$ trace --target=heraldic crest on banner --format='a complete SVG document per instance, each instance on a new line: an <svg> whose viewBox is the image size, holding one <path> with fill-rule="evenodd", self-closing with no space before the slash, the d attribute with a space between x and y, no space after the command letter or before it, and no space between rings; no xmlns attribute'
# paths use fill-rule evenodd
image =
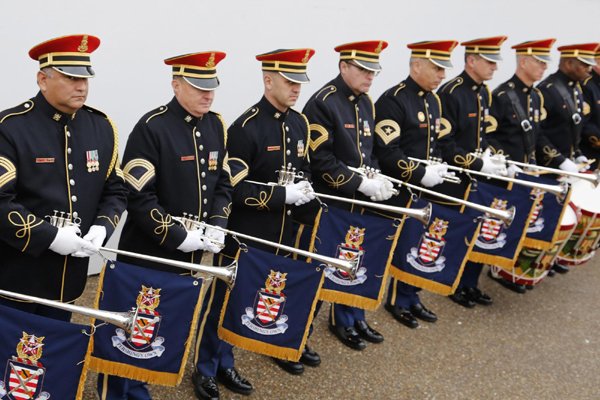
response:
<svg viewBox="0 0 600 400"><path fill-rule="evenodd" d="M544 191L538 188L534 188L530 193L531 195L537 202L534 208L530 219L528 225L527 229L527 233L533 233L542 231L544 228L544 218L541 217L544 206L543 205Z"/></svg>
<svg viewBox="0 0 600 400"><path fill-rule="evenodd" d="M283 292L287 279L287 273L276 272L272 270L265 283L265 287L257 291L253 307L246 307L244 316L242 314L242 324L251 330L262 335L269 335L284 334L288 327L287 321L289 316L283 314L284 309L287 299Z"/></svg>
<svg viewBox="0 0 600 400"><path fill-rule="evenodd" d="M362 246L364 239L366 228L362 228L350 226L345 237L345 243L340 244L337 248L337 258L348 261L354 259L358 259L358 265L359 267L355 279L352 279L348 273L338 268L332 267L327 267L325 271L325 276L336 284L347 286L351 286L361 284L365 282L367 278L366 274L367 270L362 264L365 255L365 251Z"/></svg>
<svg viewBox="0 0 600 400"><path fill-rule="evenodd" d="M484 217L480 233L475 243L476 247L487 249L495 249L504 247L506 243L506 233L503 233L504 225L500 219L492 217L490 214L486 213ZM508 201L495 198L490 207L499 210L506 210Z"/></svg>
<svg viewBox="0 0 600 400"><path fill-rule="evenodd" d="M30 400L44 400L50 398L50 393L42 391L44 377L46 370L38 360L41 358L44 337L40 337L23 332L23 335L16 347L17 355L7 361L5 372L4 381L0 381L0 399L21 400L25 399Z"/></svg>
<svg viewBox="0 0 600 400"><path fill-rule="evenodd" d="M418 249L413 247L410 253L406 255L407 262L416 269L426 273L430 273L442 271L445 267L445 258L442 254L445 248L446 242L445 238L443 237L446 233L450 222L435 217L435 221L430 225L429 231L422 234Z"/></svg>
<svg viewBox="0 0 600 400"><path fill-rule="evenodd" d="M116 336L112 337L113 346L125 354L131 357L141 359L148 359L161 356L165 349L163 345L164 338L158 336L160 325L162 318L156 310L160 303L160 293L161 289L156 289L142 285L142 289L139 293L136 302L139 311L136 318L131 338L128 338L126 332L120 328L116 329Z"/></svg>

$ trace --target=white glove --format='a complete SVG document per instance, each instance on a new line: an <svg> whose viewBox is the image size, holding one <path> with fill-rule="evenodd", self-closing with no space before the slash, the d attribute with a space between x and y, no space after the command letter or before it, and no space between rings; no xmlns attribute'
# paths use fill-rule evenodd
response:
<svg viewBox="0 0 600 400"><path fill-rule="evenodd" d="M566 159L559 165L559 169L569 172L575 172L575 173L579 172L578 167L574 162L569 159Z"/></svg>
<svg viewBox="0 0 600 400"><path fill-rule="evenodd" d="M182 243L177 247L177 250L187 253L200 250L204 250L205 248L204 242L200 236L202 235L202 229L198 229L200 230L188 231L186 237Z"/></svg>
<svg viewBox="0 0 600 400"><path fill-rule="evenodd" d="M220 252L223 246L218 246L215 242L219 243L224 246L225 240L225 234L223 231L219 230L209 227L207 227L205 236L203 240L204 244L206 250L216 254Z"/></svg>
<svg viewBox="0 0 600 400"><path fill-rule="evenodd" d="M581 172L586 171L590 168L589 164L587 164L589 160L588 159L585 155L581 155L575 158L575 163L579 165L580 164L586 163L585 167L581 170L583 171Z"/></svg>
<svg viewBox="0 0 600 400"><path fill-rule="evenodd" d="M311 185L306 181L302 181L297 183L285 186L286 193L285 204L294 204L297 206L308 203L310 200L306 193L307 189Z"/></svg>
<svg viewBox="0 0 600 400"><path fill-rule="evenodd" d="M97 248L102 245L105 239L107 234L105 226L94 225L90 227L90 228L87 234L82 239L88 241L96 248L93 252L91 248L85 248L70 255L74 257L89 257L95 254L98 250Z"/></svg>
<svg viewBox="0 0 600 400"><path fill-rule="evenodd" d="M522 173L523 171L521 168L516 165L512 164L510 164L507 168L508 176L513 177L518 173Z"/></svg>
<svg viewBox="0 0 600 400"><path fill-rule="evenodd" d="M447 165L441 164L431 165L425 167L425 174L422 178L420 182L424 187L432 187L437 185L443 183L443 179L441 175L447 173Z"/></svg>
<svg viewBox="0 0 600 400"><path fill-rule="evenodd" d="M383 184L380 190L382 200L387 200L393 196L395 191L392 182L386 179L383 179Z"/></svg>
<svg viewBox="0 0 600 400"><path fill-rule="evenodd" d="M55 238L49 247L50 250L62 255L76 254L84 249L93 253L98 252L98 248L91 243L79 237L80 231L79 227L75 226L59 227ZM88 255L78 256L81 257L85 257Z"/></svg>
<svg viewBox="0 0 600 400"><path fill-rule="evenodd" d="M499 176L503 174L501 172L502 168L501 167L497 165L493 162L491 160L488 156L487 158L482 157L483 165L480 171L488 174L497 175Z"/></svg>
<svg viewBox="0 0 600 400"><path fill-rule="evenodd" d="M360 185L357 190L369 197L373 201L383 201L383 196L381 192L381 189L384 184L383 180L367 178L363 177Z"/></svg>

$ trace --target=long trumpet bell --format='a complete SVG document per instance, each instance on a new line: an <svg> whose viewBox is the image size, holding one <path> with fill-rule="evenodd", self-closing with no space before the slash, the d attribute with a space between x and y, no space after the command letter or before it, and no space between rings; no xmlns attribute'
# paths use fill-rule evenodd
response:
<svg viewBox="0 0 600 400"><path fill-rule="evenodd" d="M4 290L0 290L0 295L12 298L31 302L79 314L98 319L119 327L125 330L131 335L139 310L138 308L125 312L116 312L100 310L82 306L50 300L28 295L18 293ZM156 317L154 322L158 322L160 318Z"/></svg>
<svg viewBox="0 0 600 400"><path fill-rule="evenodd" d="M358 264L359 258L357 257L350 260L344 260L323 255L299 249L263 239L225 229L220 227L207 224L203 222L196 222L203 227L210 227L236 237L250 240L273 247L308 258L314 259L343 270L350 275L350 277L355 278L359 266Z"/></svg>
<svg viewBox="0 0 600 400"><path fill-rule="evenodd" d="M553 185L534 182L513 178L485 173L480 171L467 170L456 166L447 165L447 168L454 171L491 178L525 186L540 189L553 194L557 196L561 203L565 200L569 190L569 185L565 181L557 185ZM407 157L411 160L428 165L436 164L436 162L411 157Z"/></svg>
<svg viewBox="0 0 600 400"><path fill-rule="evenodd" d="M525 168L534 168L539 170L546 171L559 175L564 175L576 177L580 179L586 180L592 182L596 188L600 182L600 170L596 170L591 173L584 173L564 171L563 170L535 165L527 164L510 160L505 161L510 164Z"/></svg>
<svg viewBox="0 0 600 400"><path fill-rule="evenodd" d="M405 186L414 190L420 191L428 194L460 204L491 215L502 220L506 228L510 227L514 219L516 211L514 205L507 210L500 210L488 207L440 193L414 185L402 181L382 174L378 172L377 173L381 178L386 179L400 186ZM373 169L368 171L363 167L359 168L349 167L349 169L366 177L368 173L372 173Z"/></svg>
<svg viewBox="0 0 600 400"><path fill-rule="evenodd" d="M199 273L214 276L224 281L228 286L229 290L232 290L235 284L237 273L237 260L234 260L230 265L223 267L215 267L168 259L147 255L121 250L103 247L99 247L99 250L139 259L173 266Z"/></svg>

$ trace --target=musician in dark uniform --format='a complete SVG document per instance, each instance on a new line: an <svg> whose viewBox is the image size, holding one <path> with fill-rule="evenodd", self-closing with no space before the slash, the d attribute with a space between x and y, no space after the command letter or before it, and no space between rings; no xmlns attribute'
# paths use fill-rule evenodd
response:
<svg viewBox="0 0 600 400"><path fill-rule="evenodd" d="M126 190L118 158L118 134L111 120L103 113L84 104L88 93L88 79L96 76L91 66L90 54L98 48L100 40L92 35L72 35L49 40L30 49L29 56L40 63L37 81L40 90L36 96L13 108L0 112L0 226L0 253L3 257L0 272L0 288L12 291L67 303L71 303L81 296L87 280L88 257L98 251L98 247L112 234L126 205ZM71 313L31 303L13 301L0 297L0 304L36 314L65 321L70 320ZM55 226L44 216L55 215L54 209L57 217L71 226Z"/></svg>
<svg viewBox="0 0 600 400"><path fill-rule="evenodd" d="M220 115L210 110L219 82L216 73L216 66L226 55L221 52L201 52L166 59L165 64L172 66L174 98L170 102L147 113L138 121L129 137L123 158L125 179L129 190L128 216L119 243L120 249L153 256L199 264L204 250L216 253L220 250L216 243L224 241L224 233L211 228L188 231L173 219L187 214L198 217L198 221L225 228L230 208L232 190L227 159L227 133L225 124ZM148 400L151 396L141 382L101 374L98 383L100 398L113 399L131 398ZM219 393L214 378L218 368L225 385L240 376L233 369L233 359L230 364L212 362L213 374L194 370L194 388L202 393L202 384ZM162 264L119 256L119 260L148 268L189 275L190 271ZM208 291L222 295L213 297L206 295L207 301L222 303L226 285L216 278ZM206 325L198 340L219 343L216 325ZM220 353L216 344L209 350L195 356L208 359ZM198 375L208 375L204 382ZM216 397L211 394L200 398Z"/></svg>
<svg viewBox="0 0 600 400"><path fill-rule="evenodd" d="M491 92L484 81L492 79L494 73L497 69L497 62L501 61L500 47L507 37L500 36L473 40L461 43L465 48L465 69L460 75L443 85L437 92L442 102L443 117L442 132L438 138L443 160L453 165L490 174L500 174L501 167L491 161L485 131L490 124L489 109L492 102ZM467 261L465 268L456 292L449 297L454 301L465 307L472 308L478 303L484 305L492 305L492 299L477 288L479 277L483 264ZM462 185L446 184L454 197L463 198L468 181L465 177ZM478 158L472 152L484 152L482 157Z"/></svg>
<svg viewBox="0 0 600 400"><path fill-rule="evenodd" d="M490 123L486 130L486 137L494 152L502 154L508 159L524 163L535 165L540 161L540 165L558 168L565 161L565 157L561 155L543 133L541 126L542 122L546 117L546 112L544 108L544 97L539 89L532 86L535 82L541 80L549 62L551 62L550 50L556 39L548 39L537 41L530 41L513 46L517 55L517 69L515 74L512 78L495 89L492 95L493 99L489 114ZM501 277L490 268L489 275L504 286L518 293L525 293L526 289L524 285L520 285ZM511 176L518 172L523 172L520 167L510 164L507 173Z"/></svg>
<svg viewBox="0 0 600 400"><path fill-rule="evenodd" d="M301 85L310 82L306 73L307 63L314 54L314 49L277 50L256 56L262 64L264 96L240 116L229 128L230 144L230 164L234 189L232 212L229 221L229 228L233 231L289 246L293 245L292 223L295 215L303 210L314 197L310 183L308 122L305 116L293 109L301 90ZM322 361L315 351L305 346L299 362L289 362L274 358L278 366L292 374L301 374L304 370L303 364L316 367ZM278 172L284 166L295 170L304 177L296 183L284 186L265 184L278 181ZM289 253L274 247L244 239L247 245L284 256ZM239 248L237 242L228 238L223 257L235 258ZM219 317L220 308L214 316ZM258 184L249 181L264 183Z"/></svg>
<svg viewBox="0 0 600 400"><path fill-rule="evenodd" d="M431 157L441 158L441 152L437 145L437 140L440 133L442 114L441 104L437 95L433 92L445 78L445 70L452 67L449 57L458 41L430 41L422 43L409 44L408 48L412 49L409 77L397 85L387 90L376 102L375 139L374 153L378 160L383 174L415 185L421 185L428 188L435 187L443 182L442 176L448 169L442 164L426 166L408 158L427 160ZM421 289L391 277L387 300L385 307L399 322L410 328L417 328L419 324L416 318L429 322L436 322L437 316L422 305L418 293ZM406 208L411 202L411 191L400 187L400 194L388 200L388 204Z"/></svg>
<svg viewBox="0 0 600 400"><path fill-rule="evenodd" d="M598 63L600 59L600 47L595 52L595 58L597 65L593 66L591 75L583 81L582 86L584 98L584 106L583 110L584 118L582 132L582 139L580 143L580 147L584 155L589 159L596 159L595 163L589 164L592 170L598 169L600 162L600 67Z"/></svg>
<svg viewBox="0 0 600 400"><path fill-rule="evenodd" d="M346 44L336 47L335 51L340 52L339 75L316 92L305 105L304 112L310 123L311 138L310 155L313 182L316 192L362 200L368 199L382 201L392 196L391 185L387 185L381 180L364 178L348 169L348 167L378 167L372 151L375 108L371 99L367 94L374 78L380 72L379 55L388 45L383 41L370 41ZM331 308L329 328L341 342L353 349L361 350L366 347L363 339L376 343L383 342L383 336L369 326L365 320L364 310L334 303ZM362 208L349 203L328 201L328 205L360 213Z"/></svg>
<svg viewBox="0 0 600 400"><path fill-rule="evenodd" d="M598 63L600 59L600 47L595 52L595 58L597 65L593 66L591 75L583 81L582 86L584 98L584 106L583 110L584 118L582 132L582 138L580 147L584 155L589 159L596 159L595 163L589 164L592 170L598 169L600 162L600 67Z"/></svg>
<svg viewBox="0 0 600 400"><path fill-rule="evenodd" d="M581 82L587 78L591 71L592 66L596 64L594 57L598 43L590 43L564 46L557 48L562 52L558 71L548 77L537 85L544 97L544 108L547 115L541 125L543 131L547 138L552 142L556 149L545 151L542 157L538 156L538 161L544 163L547 159L560 154L566 158L558 168L566 171L575 172L579 170L577 164L588 162L587 158L581 151L580 146L584 114L584 100ZM569 267L555 262L553 270L559 273L565 273L569 271Z"/></svg>

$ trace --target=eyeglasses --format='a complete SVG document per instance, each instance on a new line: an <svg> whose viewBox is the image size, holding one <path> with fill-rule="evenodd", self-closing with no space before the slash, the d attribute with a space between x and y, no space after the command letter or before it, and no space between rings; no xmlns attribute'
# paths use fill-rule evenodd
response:
<svg viewBox="0 0 600 400"><path fill-rule="evenodd" d="M361 74L367 76L371 74L373 74L375 77L378 76L380 71L373 71L362 67L356 64L346 61L346 64L353 66L358 69Z"/></svg>

